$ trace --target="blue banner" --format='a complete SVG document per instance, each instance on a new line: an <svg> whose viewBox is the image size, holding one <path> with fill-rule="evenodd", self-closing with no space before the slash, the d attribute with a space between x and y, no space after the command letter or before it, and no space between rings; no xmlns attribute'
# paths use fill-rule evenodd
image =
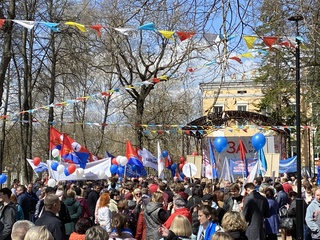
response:
<svg viewBox="0 0 320 240"><path fill-rule="evenodd" d="M279 173L284 173L297 172L297 157L295 156L284 160L280 160L279 165Z"/></svg>
<svg viewBox="0 0 320 240"><path fill-rule="evenodd" d="M240 159L229 159L230 164L229 165L231 170L231 174L236 175L245 175L246 171L245 170L245 163ZM252 158L250 159L246 159L246 160L248 164L248 172L250 173L252 169L257 161L257 159L256 158Z"/></svg>

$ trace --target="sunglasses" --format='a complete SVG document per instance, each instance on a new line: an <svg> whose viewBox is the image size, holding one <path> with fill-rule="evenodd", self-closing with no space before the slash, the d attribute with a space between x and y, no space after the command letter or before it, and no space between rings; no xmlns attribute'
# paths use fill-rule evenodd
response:
<svg viewBox="0 0 320 240"><path fill-rule="evenodd" d="M137 193L134 195L138 196L142 194L141 193Z"/></svg>

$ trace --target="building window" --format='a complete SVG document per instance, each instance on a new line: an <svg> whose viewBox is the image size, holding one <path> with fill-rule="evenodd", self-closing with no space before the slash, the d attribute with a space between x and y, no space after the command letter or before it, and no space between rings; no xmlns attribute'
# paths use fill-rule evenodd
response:
<svg viewBox="0 0 320 240"><path fill-rule="evenodd" d="M247 111L247 105L237 105L237 110L240 111Z"/></svg>
<svg viewBox="0 0 320 240"><path fill-rule="evenodd" d="M245 119L243 119L239 120L241 119L237 120L237 124L239 127L248 125L248 121ZM247 111L247 109L248 105L246 104L241 104L237 105L237 110L240 111Z"/></svg>
<svg viewBox="0 0 320 240"><path fill-rule="evenodd" d="M224 112L223 111L223 106L214 106L214 113Z"/></svg>

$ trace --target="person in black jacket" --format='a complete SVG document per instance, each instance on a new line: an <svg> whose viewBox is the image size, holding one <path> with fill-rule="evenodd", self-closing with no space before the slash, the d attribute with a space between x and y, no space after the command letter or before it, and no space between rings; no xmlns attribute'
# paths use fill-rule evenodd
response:
<svg viewBox="0 0 320 240"><path fill-rule="evenodd" d="M12 193L10 189L8 188L2 188L4 189L0 189L0 202L1 206L0 211L1 211L0 215L1 229L3 223L3 229L0 233L0 239L3 240L11 240L11 234L12 228L16 220L16 212L17 210L15 206L11 201L10 203L10 197Z"/></svg>
<svg viewBox="0 0 320 240"><path fill-rule="evenodd" d="M21 207L23 212L24 218L24 220L28 220L30 219L30 215L31 205L30 199L27 195L25 186L21 185L18 185L16 190L17 196L17 202Z"/></svg>
<svg viewBox="0 0 320 240"><path fill-rule="evenodd" d="M40 218L36 220L35 225L38 226L46 226L53 236L55 240L66 240L65 229L64 224L60 219L60 218L56 216L58 212L59 212L61 207L61 203L57 195L52 194L48 194L45 198L44 201L44 210Z"/></svg>
<svg viewBox="0 0 320 240"><path fill-rule="evenodd" d="M96 204L99 198L100 194L101 188L99 184L95 184L97 185L94 185L93 190L92 190L89 192L87 201L89 208L90 214L93 218L93 222L95 222L95 212Z"/></svg>

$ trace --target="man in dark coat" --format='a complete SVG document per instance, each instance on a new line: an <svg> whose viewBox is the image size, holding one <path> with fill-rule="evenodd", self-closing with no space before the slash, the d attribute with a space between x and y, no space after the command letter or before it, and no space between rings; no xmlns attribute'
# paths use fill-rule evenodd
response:
<svg viewBox="0 0 320 240"><path fill-rule="evenodd" d="M242 213L245 219L248 223L248 227L246 230L246 235L248 238L248 240L264 240L265 238L264 222L264 218L269 217L269 205L267 199L255 190L255 185L251 182L246 184L245 184L244 188L246 192L246 195L244 199L243 208Z"/></svg>
<svg viewBox="0 0 320 240"><path fill-rule="evenodd" d="M33 221L34 217L35 209L36 209L36 205L38 201L39 200L37 196L33 191L33 184L31 183L29 183L27 187L26 195L29 197L30 203L30 219L28 220Z"/></svg>
<svg viewBox="0 0 320 240"><path fill-rule="evenodd" d="M21 207L23 211L24 216L24 220L30 220L30 216L31 204L30 199L27 195L25 186L21 185L18 185L16 190L17 196L17 202Z"/></svg>
<svg viewBox="0 0 320 240"><path fill-rule="evenodd" d="M12 193L10 189L8 188L3 188L1 189L0 190L0 205L1 203L0 212L0 219L2 231L0 233L0 239L3 240L11 240L11 234L12 228L16 220L16 212L17 210L15 204L14 205L11 201L10 203L10 197Z"/></svg>
<svg viewBox="0 0 320 240"><path fill-rule="evenodd" d="M48 229L52 234L55 240L66 240L65 229L64 224L57 215L60 210L61 206L61 203L57 195L51 194L49 194L45 197L44 202L44 210L40 218L37 219L35 223L36 226L46 226Z"/></svg>
<svg viewBox="0 0 320 240"><path fill-rule="evenodd" d="M88 197L87 202L89 207L90 213L90 214L93 218L93 223L95 219L95 212L96 204L99 198L100 194L101 188L99 184L95 184L97 185L94 185L93 189L88 195Z"/></svg>

